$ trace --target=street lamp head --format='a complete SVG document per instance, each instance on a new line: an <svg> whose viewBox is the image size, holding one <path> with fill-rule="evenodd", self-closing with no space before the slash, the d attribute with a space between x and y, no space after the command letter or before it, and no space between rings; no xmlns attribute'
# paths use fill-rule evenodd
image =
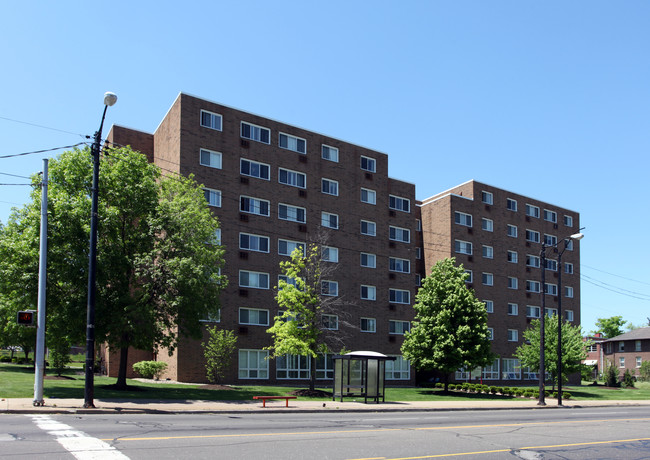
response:
<svg viewBox="0 0 650 460"><path fill-rule="evenodd" d="M584 236L584 234L580 233L575 233L577 234L570 235L570 237L569 238L573 240L581 240Z"/></svg>
<svg viewBox="0 0 650 460"><path fill-rule="evenodd" d="M117 99L117 95L114 93L110 92L106 92L104 96L104 105L108 106L112 106L116 103Z"/></svg>

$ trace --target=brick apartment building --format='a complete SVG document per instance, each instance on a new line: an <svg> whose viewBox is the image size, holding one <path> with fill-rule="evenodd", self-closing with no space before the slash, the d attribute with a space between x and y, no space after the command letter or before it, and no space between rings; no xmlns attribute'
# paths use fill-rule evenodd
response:
<svg viewBox="0 0 650 460"><path fill-rule="evenodd" d="M107 141L119 145L130 145L164 170L194 177L205 186L206 198L221 223L221 242L226 250L224 272L230 283L221 296L220 318L206 318L205 323L236 332L238 352L225 380L231 383L294 384L308 376L308 360L298 357L268 360L264 348L272 343L267 330L278 311L274 289L281 274L279 267L295 247L314 241L324 245L323 260L332 270L322 292L344 300L346 317L324 316L323 327L349 350L372 350L398 358L387 363L387 384L415 384L415 373L399 353L404 334L415 314L412 308L420 279L439 258L453 256L473 273L472 287L487 304L495 351L502 357L491 369L482 370L485 380L527 379L511 357L531 317L539 317L540 295L533 284L540 280L539 260L540 238L562 238L578 231L579 214L473 181L416 204L415 185L388 177L388 158L386 154L181 93L153 134L113 125ZM206 381L201 341L182 339L172 358L163 350L155 357L169 364L165 378L198 382ZM563 255L566 269L563 309L571 321L579 324L579 254L577 246ZM330 354L317 363L317 378L328 381L333 374ZM151 358L150 353L130 352L129 363ZM115 356L106 356L109 375L116 375ZM547 307L552 310L556 297L548 296ZM491 285L482 283L484 274L491 274ZM509 237L509 226L515 226L519 233ZM556 273L550 272L547 280L551 287ZM511 278L518 281L516 288L508 288ZM492 256L480 252L490 246Z"/></svg>
<svg viewBox="0 0 650 460"><path fill-rule="evenodd" d="M603 342L604 348L604 356L610 365L616 366L619 370L619 377L622 378L626 370L629 370L633 376L639 377L639 370L644 361L650 360L650 327L644 327L635 329L621 335L614 337Z"/></svg>

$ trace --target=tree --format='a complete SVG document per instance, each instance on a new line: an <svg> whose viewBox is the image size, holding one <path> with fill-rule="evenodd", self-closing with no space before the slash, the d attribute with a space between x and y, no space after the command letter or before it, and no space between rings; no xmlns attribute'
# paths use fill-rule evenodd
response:
<svg viewBox="0 0 650 460"><path fill-rule="evenodd" d="M296 356L302 356L310 360L310 378L309 389L314 391L316 379L316 362L318 355L326 353L333 349L335 344L342 345L341 325L352 326L345 320L347 316L341 307L345 304L341 298L329 290L331 285L321 285L325 275L331 272L330 268L323 265L321 261L321 245L314 243L309 243L306 248L296 248L291 255L291 259L280 263L281 271L288 280L279 279L276 298L281 311L274 319L274 323L267 331L273 336L273 344L265 349L271 350L271 358L292 359ZM336 331L330 321L336 321ZM325 320L321 315L332 315Z"/></svg>
<svg viewBox="0 0 650 460"><path fill-rule="evenodd" d="M646 382L650 381L650 361L643 361L639 370L640 379Z"/></svg>
<svg viewBox="0 0 650 460"><path fill-rule="evenodd" d="M126 387L128 347L151 350L163 347L173 352L180 335L198 337L201 331L199 320L218 310L218 295L227 282L218 272L223 263L223 249L217 244L218 221L210 212L200 187L193 179L174 175L162 176L159 168L147 161L146 156L126 148L109 150L101 159L100 177L96 315L95 328L96 340L121 351L117 387ZM48 210L48 332L52 326L56 333L66 335L70 343L81 343L85 338L91 174L92 169L89 149L76 149L65 153L50 163ZM0 233L0 294L16 303L35 304L37 290L40 193L36 189L32 194L32 202L13 214Z"/></svg>
<svg viewBox="0 0 650 460"><path fill-rule="evenodd" d="M223 379L225 374L226 369L230 366L236 349L236 344L237 338L231 330L219 330L216 326L207 329L209 336L208 343L202 342L206 359L206 373L208 380L212 383L216 383Z"/></svg>
<svg viewBox="0 0 650 460"><path fill-rule="evenodd" d="M583 341L582 330L580 326L574 326L567 321L562 321L562 381L566 383L568 374L576 373L581 371L581 361L587 358L586 348L592 343ZM522 364L533 369L539 369L540 363L540 319L532 320L530 326L523 334L526 343L517 348L515 355L520 359ZM545 324L545 371L550 373L554 387L557 380L558 320L557 315L546 317Z"/></svg>
<svg viewBox="0 0 650 460"><path fill-rule="evenodd" d="M437 262L433 267L430 275L423 280L414 307L416 314L410 332L406 332L401 350L404 355L416 369L433 370L441 371L445 376L444 390L448 390L448 374L461 368L470 369L491 364L494 358L490 350L489 334L487 326L487 313L484 303L477 300L474 292L465 285L468 275L461 266L457 266L454 258L448 258Z"/></svg>
<svg viewBox="0 0 650 460"><path fill-rule="evenodd" d="M625 322L621 316L615 316L608 318L598 318L595 324L597 329L593 333L601 333L605 339L609 339L617 336L623 334L623 329Z"/></svg>

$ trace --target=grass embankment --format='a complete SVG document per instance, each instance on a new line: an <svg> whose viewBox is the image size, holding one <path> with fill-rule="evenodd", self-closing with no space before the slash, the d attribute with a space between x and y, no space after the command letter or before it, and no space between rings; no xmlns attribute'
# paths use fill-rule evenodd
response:
<svg viewBox="0 0 650 460"><path fill-rule="evenodd" d="M201 385L187 385L156 383L147 383L128 379L129 391L119 391L111 388L117 379L97 375L94 380L94 398L102 399L140 400L144 399L163 400L223 400L227 401L250 400L256 395L284 395L295 389L305 388L305 386L294 387L276 386L233 386L227 390L206 388ZM495 400L516 400L517 398L508 396L458 392L443 394L441 389L425 388L386 388L386 401L404 401ZM33 398L34 378L34 366L0 363L0 398ZM573 400L599 399L628 400L650 399L650 383L638 382L635 389L613 389L601 386L584 385L580 386L568 386L563 389L570 392ZM84 376L79 368L68 368L63 374L64 379L44 379L44 397L49 398L84 398ZM331 398L309 398L316 400L328 400ZM47 375L53 375L53 371L48 370Z"/></svg>

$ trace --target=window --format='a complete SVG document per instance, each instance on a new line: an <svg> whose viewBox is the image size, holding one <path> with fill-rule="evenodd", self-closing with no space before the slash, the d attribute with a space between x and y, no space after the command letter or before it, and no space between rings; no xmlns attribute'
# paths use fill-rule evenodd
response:
<svg viewBox="0 0 650 460"><path fill-rule="evenodd" d="M258 178L266 180L270 180L270 167L269 165L250 160L245 159L241 158L240 161L240 174L247 176Z"/></svg>
<svg viewBox="0 0 650 460"><path fill-rule="evenodd" d="M526 265L530 267L539 268L540 266L540 257L535 255L531 255L529 253L526 257Z"/></svg>
<svg viewBox="0 0 650 460"><path fill-rule="evenodd" d="M494 339L494 329L490 327L488 327L487 329L488 335L487 333L488 339L488 340L493 341Z"/></svg>
<svg viewBox="0 0 650 460"><path fill-rule="evenodd" d="M557 271L557 260L549 259L545 259L546 263L546 267L544 267L548 270L555 271Z"/></svg>
<svg viewBox="0 0 650 460"><path fill-rule="evenodd" d="M555 284L545 283L544 293L553 296L557 296L558 290L558 286Z"/></svg>
<svg viewBox="0 0 650 460"><path fill-rule="evenodd" d="M269 311L261 309L239 308L239 324L252 325L269 326Z"/></svg>
<svg viewBox="0 0 650 460"><path fill-rule="evenodd" d="M304 255L305 249L305 243L301 242L282 239L278 239L278 254L285 256L291 256L291 255L295 249L299 249Z"/></svg>
<svg viewBox="0 0 650 460"><path fill-rule="evenodd" d="M508 329L507 333L508 341L514 342L518 341L518 330L514 329Z"/></svg>
<svg viewBox="0 0 650 460"><path fill-rule="evenodd" d="M567 310L565 311L566 319L567 321L572 322L574 321L574 312L571 310Z"/></svg>
<svg viewBox="0 0 650 460"><path fill-rule="evenodd" d="M539 243L540 241L540 233L536 231L526 229L526 240L532 242Z"/></svg>
<svg viewBox="0 0 650 460"><path fill-rule="evenodd" d="M393 303L410 304L410 291L407 290L389 289L389 302Z"/></svg>
<svg viewBox="0 0 650 460"><path fill-rule="evenodd" d="M316 379L333 379L334 375L333 353L319 353L316 360Z"/></svg>
<svg viewBox="0 0 650 460"><path fill-rule="evenodd" d="M550 317L558 315L557 314L557 309L555 308L545 308L546 316Z"/></svg>
<svg viewBox="0 0 650 460"><path fill-rule="evenodd" d="M337 296L338 294L338 282L324 280L326 281L321 281L321 294L327 296Z"/></svg>
<svg viewBox="0 0 650 460"><path fill-rule="evenodd" d="M390 240L402 242L406 243L410 243L410 230L408 229L398 227L390 226L389 229L389 238Z"/></svg>
<svg viewBox="0 0 650 460"><path fill-rule="evenodd" d="M421 276L420 274L416 274L416 281L415 285L417 286L421 286Z"/></svg>
<svg viewBox="0 0 650 460"><path fill-rule="evenodd" d="M511 263L518 263L518 253L515 251L508 250L507 253L507 261Z"/></svg>
<svg viewBox="0 0 650 460"><path fill-rule="evenodd" d="M517 226L509 224L507 226L507 236L515 238L517 238L518 234L518 231Z"/></svg>
<svg viewBox="0 0 650 460"><path fill-rule="evenodd" d="M527 306L526 309L526 316L530 318L538 318L540 317L541 309L539 306Z"/></svg>
<svg viewBox="0 0 650 460"><path fill-rule="evenodd" d="M278 281L283 281L288 285L290 285L298 288L296 281L296 279L289 277L285 275L278 275ZM278 290L280 290L280 288L278 285ZM303 289L298 289L301 290Z"/></svg>
<svg viewBox="0 0 650 460"><path fill-rule="evenodd" d="M238 377L241 379L268 379L268 350L239 350L238 355Z"/></svg>
<svg viewBox="0 0 650 460"><path fill-rule="evenodd" d="M321 226L334 229L338 229L339 223L338 219L338 215L326 212L322 212L321 215Z"/></svg>
<svg viewBox="0 0 650 460"><path fill-rule="evenodd" d="M204 195L209 206L217 207L221 207L221 191L212 189L204 188Z"/></svg>
<svg viewBox="0 0 650 460"><path fill-rule="evenodd" d="M201 322L220 322L221 309L219 307L217 310L212 312L208 312L205 318L198 320Z"/></svg>
<svg viewBox="0 0 650 460"><path fill-rule="evenodd" d="M416 231L421 232L422 230L422 226L421 221L420 219L416 219Z"/></svg>
<svg viewBox="0 0 650 460"><path fill-rule="evenodd" d="M264 216L270 216L270 202L266 200L263 200L256 198L244 196L240 196L240 211L242 212Z"/></svg>
<svg viewBox="0 0 650 460"><path fill-rule="evenodd" d="M482 246L482 256L485 258L492 259L493 257L493 247L491 246L484 246L486 245Z"/></svg>
<svg viewBox="0 0 650 460"><path fill-rule="evenodd" d="M406 259L394 258L390 257L389 260L389 270L395 272L410 273L410 261Z"/></svg>
<svg viewBox="0 0 650 460"><path fill-rule="evenodd" d="M641 341L640 340L636 340L635 343L635 351L642 351L641 345Z"/></svg>
<svg viewBox="0 0 650 460"><path fill-rule="evenodd" d="M493 274L491 273L487 273L483 272L482 275L482 284L490 286L494 285L493 284Z"/></svg>
<svg viewBox="0 0 650 460"><path fill-rule="evenodd" d="M625 350L624 343L623 341L619 341L618 344L618 350L619 352L623 352Z"/></svg>
<svg viewBox="0 0 650 460"><path fill-rule="evenodd" d="M328 146L324 144L322 145L321 154L322 158L330 161L337 162L339 161L339 149L334 147Z"/></svg>
<svg viewBox="0 0 650 460"><path fill-rule="evenodd" d="M625 368L625 357L619 357L619 367L621 368Z"/></svg>
<svg viewBox="0 0 650 460"><path fill-rule="evenodd" d="M376 160L372 158L361 156L361 161L360 165L361 169L367 171L372 172L376 172Z"/></svg>
<svg viewBox="0 0 650 460"><path fill-rule="evenodd" d="M464 281L467 283L472 283L473 281L473 274L472 270L467 270L466 268L465 272L468 276L466 280Z"/></svg>
<svg viewBox="0 0 650 460"><path fill-rule="evenodd" d="M327 246L322 246L322 248L321 257L323 261L328 262L338 263L338 257L339 255L338 248Z"/></svg>
<svg viewBox="0 0 650 460"><path fill-rule="evenodd" d="M539 207L528 204L526 204L526 215L531 217L538 218L540 217L540 211Z"/></svg>
<svg viewBox="0 0 650 460"><path fill-rule="evenodd" d="M518 314L518 304L514 303L508 303L508 315L515 316L519 315Z"/></svg>
<svg viewBox="0 0 650 460"><path fill-rule="evenodd" d="M642 363L642 357L638 356L636 357L635 358L635 362L636 368L640 368Z"/></svg>
<svg viewBox="0 0 650 460"><path fill-rule="evenodd" d="M361 234L371 236L376 236L376 224L373 222L369 221L361 220Z"/></svg>
<svg viewBox="0 0 650 460"><path fill-rule="evenodd" d="M360 321L360 326L361 332L365 332L374 333L376 332L376 322L375 318L361 318Z"/></svg>
<svg viewBox="0 0 650 460"><path fill-rule="evenodd" d="M361 299L375 301L376 299L376 286L361 285Z"/></svg>
<svg viewBox="0 0 650 460"><path fill-rule="evenodd" d="M566 242L566 249L572 251L573 251L574 241L573 239L568 239Z"/></svg>
<svg viewBox="0 0 650 460"><path fill-rule="evenodd" d="M323 178L322 181L322 187L321 189L322 193L331 195L338 196L338 182L333 180Z"/></svg>
<svg viewBox="0 0 650 460"><path fill-rule="evenodd" d="M306 213L305 208L297 207L291 205L283 204L279 204L278 211L278 218L282 220L295 221L293 222L306 223Z"/></svg>
<svg viewBox="0 0 650 460"><path fill-rule="evenodd" d="M508 277L508 288L511 289L518 289L518 279L515 277Z"/></svg>
<svg viewBox="0 0 650 460"><path fill-rule="evenodd" d="M493 222L491 219L483 218L482 219L482 230L490 232L494 231L493 230Z"/></svg>
<svg viewBox="0 0 650 460"><path fill-rule="evenodd" d="M489 300L485 300L484 302L485 304L487 313L493 313L494 311L494 305L493 301Z"/></svg>
<svg viewBox="0 0 650 460"><path fill-rule="evenodd" d="M305 139L300 138L287 134L283 133L279 133L279 147L285 149L291 150L299 153L306 154L306 143Z"/></svg>
<svg viewBox="0 0 650 460"><path fill-rule="evenodd" d="M239 270L239 286L244 287L260 289L269 289L269 274L267 273L249 271L243 270Z"/></svg>
<svg viewBox="0 0 650 460"><path fill-rule="evenodd" d="M360 265L363 267L372 268L376 268L376 256L375 254L365 253L361 253L360 257L361 259Z"/></svg>
<svg viewBox="0 0 650 460"><path fill-rule="evenodd" d="M549 210L545 209L544 208L543 213L544 220L554 223L557 223L557 214L556 212Z"/></svg>
<svg viewBox="0 0 650 460"><path fill-rule="evenodd" d="M252 251L268 253L269 251L269 237L244 233L240 233L240 241L239 245L240 249Z"/></svg>
<svg viewBox="0 0 650 460"><path fill-rule="evenodd" d="M570 227L574 226L573 225L573 218L572 216L564 215L564 225Z"/></svg>
<svg viewBox="0 0 650 460"><path fill-rule="evenodd" d="M491 192L483 191L482 192L482 202L486 204L492 205L493 203L493 195Z"/></svg>
<svg viewBox="0 0 650 460"><path fill-rule="evenodd" d="M541 288L540 282L531 280L527 280L526 283L526 291L531 292L539 293Z"/></svg>
<svg viewBox="0 0 650 460"><path fill-rule="evenodd" d="M498 380L500 375L499 370L499 360L500 359L496 358L491 365L482 368L482 378L485 380Z"/></svg>
<svg viewBox="0 0 650 460"><path fill-rule="evenodd" d="M278 179L279 183L295 187L304 188L306 187L306 174L295 171L288 170L283 168L279 168Z"/></svg>
<svg viewBox="0 0 650 460"><path fill-rule="evenodd" d="M517 210L517 201L513 199L507 198L507 209L511 211L516 212Z"/></svg>
<svg viewBox="0 0 650 460"><path fill-rule="evenodd" d="M200 164L204 166L220 169L222 168L222 153L205 149L200 149Z"/></svg>
<svg viewBox="0 0 650 460"><path fill-rule="evenodd" d="M574 296L574 292L573 287L567 286L565 286L565 297L569 298L573 298Z"/></svg>
<svg viewBox="0 0 650 460"><path fill-rule="evenodd" d="M408 321L389 320L389 333L392 334L403 335L405 332L410 331L410 322Z"/></svg>
<svg viewBox="0 0 650 460"><path fill-rule="evenodd" d="M220 131L222 130L222 115L218 114L204 110L201 110L200 115L201 120L200 121L200 126Z"/></svg>
<svg viewBox="0 0 650 460"><path fill-rule="evenodd" d="M505 359L505 358L501 361L503 362L502 371L502 380L521 380L521 367L519 359Z"/></svg>
<svg viewBox="0 0 650 460"><path fill-rule="evenodd" d="M213 235L213 236L212 240L207 243L209 244L213 244L220 245L221 243L221 228L217 229Z"/></svg>
<svg viewBox="0 0 650 460"><path fill-rule="evenodd" d="M557 245L557 236L546 234L544 234L544 241L547 246L553 246Z"/></svg>
<svg viewBox="0 0 650 460"><path fill-rule="evenodd" d="M338 330L338 316L334 315L327 314L323 314L321 318L322 318L322 325L324 329L331 330Z"/></svg>
<svg viewBox="0 0 650 460"><path fill-rule="evenodd" d="M389 208L392 209L398 210L403 212L410 213L410 201L409 199L391 195L389 195Z"/></svg>
<svg viewBox="0 0 650 460"><path fill-rule="evenodd" d="M455 223L461 225L469 227L472 227L472 215L456 211L455 214Z"/></svg>
<svg viewBox="0 0 650 460"><path fill-rule="evenodd" d="M310 376L310 358L306 356L294 355L287 354L285 355L281 355L276 358L276 379L308 379Z"/></svg>
<svg viewBox="0 0 650 460"><path fill-rule="evenodd" d="M362 202L375 205L376 203L376 192L373 190L369 189L361 188L361 200Z"/></svg>
<svg viewBox="0 0 650 460"><path fill-rule="evenodd" d="M416 259L421 260L422 258L422 248L418 247L416 247Z"/></svg>
<svg viewBox="0 0 650 460"><path fill-rule="evenodd" d="M270 129L248 123L241 121L241 137L247 139L267 144L270 144Z"/></svg>
<svg viewBox="0 0 650 460"><path fill-rule="evenodd" d="M573 263L571 263L565 262L564 267L564 273L569 274L573 274L574 272L574 268Z"/></svg>
<svg viewBox="0 0 650 460"><path fill-rule="evenodd" d="M455 252L470 255L472 255L472 243L470 242L463 241L459 240L455 240Z"/></svg>
<svg viewBox="0 0 650 460"><path fill-rule="evenodd" d="M396 356L395 360L386 361L385 374L387 380L410 380L410 365L408 361L401 356Z"/></svg>

